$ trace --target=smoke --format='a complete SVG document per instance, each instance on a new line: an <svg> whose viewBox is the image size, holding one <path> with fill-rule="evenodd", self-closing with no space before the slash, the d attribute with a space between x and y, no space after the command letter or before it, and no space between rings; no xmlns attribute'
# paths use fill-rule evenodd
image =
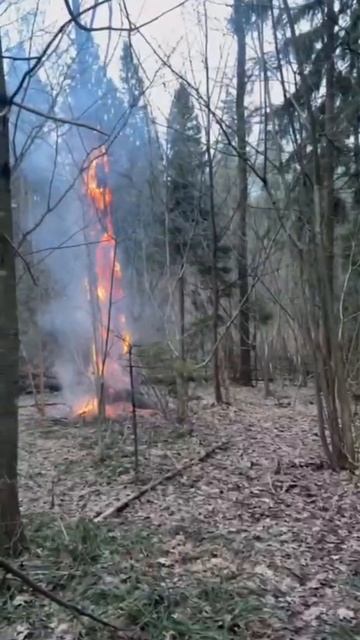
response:
<svg viewBox="0 0 360 640"><path fill-rule="evenodd" d="M27 111L14 109L11 114L11 128L13 172L14 183L25 185L26 198L20 196L16 211L20 211L20 219L16 220L16 234L24 254L31 252L29 258L35 273L42 267L41 276L46 275L46 281L39 280L41 306L37 305L37 322L46 341L50 343L54 370L62 387L66 401L72 406L82 397L94 393L93 381L89 375L89 355L93 338L91 313L86 285L89 265L89 250L86 244L91 221L84 191L84 175L80 169L86 165L89 150L94 144L94 136L80 135L76 127L59 125ZM54 112L54 99L43 82L36 76L25 84L18 101L49 115ZM17 85L29 65L21 60L10 65L7 76L9 94ZM83 113L94 101L94 97L84 90L76 93L74 108L79 113ZM73 118L69 111L70 92L63 101L56 104L56 113ZM21 47L17 47L12 53L20 58L27 56Z"/></svg>
<svg viewBox="0 0 360 640"><path fill-rule="evenodd" d="M153 230L143 214L149 210L150 157L148 125L143 107L129 106L120 90L108 76L90 34L77 34L76 45L78 52L73 63L68 65L65 79L60 82L61 90L55 91L38 74L26 81L18 100L43 113L60 115L72 121L80 121L110 134L109 138L85 129L70 125L63 125L24 110L13 109L11 115L11 130L14 177L26 183L29 197L20 203L21 217L17 234L20 239L28 236L21 249L32 253L31 261L35 271L40 263L49 276L49 282L39 281L43 291L41 307L37 309L37 320L46 342L50 343L54 370L61 384L66 402L71 406L94 393L94 377L89 376L94 338L93 315L88 293L89 267L93 270L99 232L93 209L85 190L85 178L91 152L96 147L101 155L100 145L109 146L110 173L106 178L113 191L113 224L119 241L118 250L123 273L122 286L125 297L113 307L113 317L126 316L127 329L133 334L136 323L143 334L150 333L149 321L145 320L139 303L145 292L136 290L139 270L143 269L144 252L141 244ZM28 62L21 60L9 66L7 75L8 93L14 89L29 66ZM19 45L11 52L19 58L26 58L26 52ZM122 385L128 376L118 376ZM113 327L119 335L124 327ZM116 339L112 334L110 343Z"/></svg>

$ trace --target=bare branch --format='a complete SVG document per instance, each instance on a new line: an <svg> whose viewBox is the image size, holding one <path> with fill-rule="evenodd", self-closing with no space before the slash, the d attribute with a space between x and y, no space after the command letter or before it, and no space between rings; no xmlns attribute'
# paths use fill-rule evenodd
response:
<svg viewBox="0 0 360 640"><path fill-rule="evenodd" d="M66 8L72 20L76 25L80 29L87 32L100 31L111 31L123 33L135 33L141 29L150 25L159 20L163 17L171 13L180 8L189 2L189 0L183 0L177 4L139 25L132 24L128 27L116 27L110 24L104 26L94 27L93 25L89 26L83 24L79 19L80 14L76 15L73 11L69 0L64 0ZM99 5L110 1L111 0L105 0L93 6L96 9Z"/></svg>
<svg viewBox="0 0 360 640"><path fill-rule="evenodd" d="M50 39L47 43L43 50L36 59L34 63L23 75L17 87L11 96L10 96L8 101L9 105L13 104L16 97L20 92L25 82L28 77L33 75L34 72L37 71L46 55L50 51L51 47L60 35L73 23L73 19L71 17L57 29L55 33ZM101 0L95 4L85 9L84 9L77 14L77 18L93 10L94 8L104 4L110 0Z"/></svg>
<svg viewBox="0 0 360 640"><path fill-rule="evenodd" d="M22 104L12 100L12 104L18 108L46 119L53 121L57 123L65 124L78 127L87 129L95 132L108 137L109 134L96 127L90 125L83 122L74 121L47 113L42 112L35 108L28 105Z"/></svg>
<svg viewBox="0 0 360 640"><path fill-rule="evenodd" d="M8 562L6 559L0 557L0 567L7 573L12 575L18 579L24 584L30 588L35 592L65 609L80 616L85 617L101 625L122 633L121 640L129 640L134 637L132 634L126 633L120 627L101 618L87 611L75 604L66 601L52 593L45 588L34 581L22 571Z"/></svg>
<svg viewBox="0 0 360 640"><path fill-rule="evenodd" d="M16 254L23 262L27 270L34 285L37 286L38 284L33 274L30 266L27 260L26 259L19 250L13 243L12 241L7 234L3 233L2 234L4 238L5 238L12 248Z"/></svg>

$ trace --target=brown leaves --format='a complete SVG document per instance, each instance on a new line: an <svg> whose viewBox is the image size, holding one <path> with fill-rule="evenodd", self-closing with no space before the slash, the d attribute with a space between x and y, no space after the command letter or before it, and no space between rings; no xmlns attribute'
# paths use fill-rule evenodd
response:
<svg viewBox="0 0 360 640"><path fill-rule="evenodd" d="M324 465L316 425L315 407L298 391L296 406L280 407L270 399L265 405L258 390L232 391L238 395L234 406L216 408L204 403L198 415L193 415L194 432L179 439L177 429L170 433L168 425L140 424L148 439L145 449L144 482L226 437L231 437L232 447L153 492L131 507L115 524L121 529L130 520L137 528L160 530L164 543L160 556L143 561L144 576L152 567L161 573L162 581L171 588L180 585L186 589L200 579L230 583L234 593L247 588L262 595L273 615L273 627L256 629L254 637L276 640L322 638L340 623L350 625L360 618L360 598L351 581L356 572L356 561L360 556L360 491L346 474L335 474ZM32 511L36 503L48 509L47 483L52 471L57 470L59 487L55 510L61 519L74 516L80 510L89 517L105 504L129 495L133 490L131 473L126 472L127 441L99 466L95 467L91 442L96 440L89 426L79 429L63 428L43 438L41 433L23 432L23 454L31 455L31 469L25 465L23 500L25 508ZM173 640L173 632L169 630L167 640ZM275 623L277 612L282 618Z"/></svg>

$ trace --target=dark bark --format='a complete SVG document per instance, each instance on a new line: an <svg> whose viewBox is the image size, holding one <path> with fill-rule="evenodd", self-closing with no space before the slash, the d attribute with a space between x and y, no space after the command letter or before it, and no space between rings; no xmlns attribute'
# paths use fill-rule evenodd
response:
<svg viewBox="0 0 360 640"><path fill-rule="evenodd" d="M237 129L238 165L239 197L237 211L239 235L238 240L238 268L239 298L242 305L239 317L240 350L239 365L237 380L241 385L248 386L252 384L250 329L250 316L248 270L247 220L248 186L247 163L246 155L247 151L245 107L246 81L246 38L244 8L242 0L234 0L235 33L237 40L237 78L236 101Z"/></svg>
<svg viewBox="0 0 360 640"><path fill-rule="evenodd" d="M0 553L16 554L20 552L25 541L22 526L18 501L17 480L18 420L17 406L18 384L19 344L16 293L15 256L12 246L12 238L13 234L11 201L8 112L4 107L0 119L0 310L0 469ZM6 96L6 90L1 45L0 40L0 96Z"/></svg>

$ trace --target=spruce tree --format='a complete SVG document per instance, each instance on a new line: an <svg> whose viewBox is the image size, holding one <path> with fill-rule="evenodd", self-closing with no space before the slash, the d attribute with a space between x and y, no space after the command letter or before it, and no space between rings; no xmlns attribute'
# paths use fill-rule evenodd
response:
<svg viewBox="0 0 360 640"><path fill-rule="evenodd" d="M186 327L185 298L186 281L185 277L187 265L196 263L196 251L199 238L199 225L202 208L202 187L204 168L204 156L202 148L200 124L189 92L185 84L180 83L174 94L168 121L167 156L167 224L166 234L167 250L170 262L169 268L175 267L178 281L179 311L180 359L183 372L186 359L186 347L185 343ZM180 420L184 420L186 416L186 381L181 371L178 380L178 416Z"/></svg>
<svg viewBox="0 0 360 640"><path fill-rule="evenodd" d="M175 92L168 121L167 156L167 198L169 221L169 240L172 254L176 263L185 267L186 255L188 261L191 261L196 242L197 232L197 227L202 209L202 187L204 171L204 157L201 139L201 127L189 92L185 84L181 83Z"/></svg>
<svg viewBox="0 0 360 640"><path fill-rule="evenodd" d="M162 228L163 169L161 148L146 97L145 85L140 64L133 48L127 40L123 46L121 57L120 92L127 114L121 154L116 167L115 208L118 213L119 237L127 240L121 244L121 252L124 265L124 277L128 280L133 294L137 291L141 302L149 293L151 274L158 278L158 271L163 265L163 247L160 243Z"/></svg>

